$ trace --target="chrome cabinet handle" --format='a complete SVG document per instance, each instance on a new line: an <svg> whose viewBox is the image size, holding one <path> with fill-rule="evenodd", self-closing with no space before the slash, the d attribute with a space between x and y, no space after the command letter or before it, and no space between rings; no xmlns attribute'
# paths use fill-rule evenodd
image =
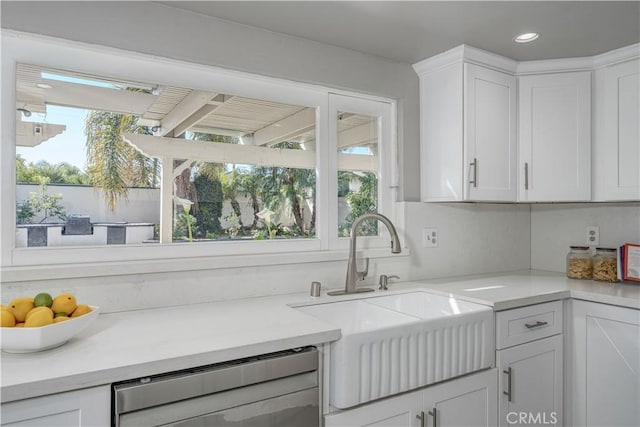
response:
<svg viewBox="0 0 640 427"><path fill-rule="evenodd" d="M536 323L532 324L530 324L526 323L525 326L526 328L531 329L547 325L549 323L546 321L536 321Z"/></svg>
<svg viewBox="0 0 640 427"><path fill-rule="evenodd" d="M529 179L528 178L529 173L528 172L528 163L525 163L524 165L525 183L525 190L528 190L529 185L528 184Z"/></svg>
<svg viewBox="0 0 640 427"><path fill-rule="evenodd" d="M434 407L431 411L428 411L428 414L432 416L432 421L433 421L432 425L433 427L437 427L437 408Z"/></svg>
<svg viewBox="0 0 640 427"><path fill-rule="evenodd" d="M503 394L507 396L508 398L508 402L512 402L512 368L508 366L507 370L503 370L503 374L507 374L507 391L503 391Z"/></svg>
<svg viewBox="0 0 640 427"><path fill-rule="evenodd" d="M477 158L474 158L472 163L469 165L473 167L473 180L468 181L471 185L472 183L474 188L477 188Z"/></svg>
<svg viewBox="0 0 640 427"><path fill-rule="evenodd" d="M424 411L421 411L419 415L416 415L416 418L420 420L420 427L425 427L425 415Z"/></svg>

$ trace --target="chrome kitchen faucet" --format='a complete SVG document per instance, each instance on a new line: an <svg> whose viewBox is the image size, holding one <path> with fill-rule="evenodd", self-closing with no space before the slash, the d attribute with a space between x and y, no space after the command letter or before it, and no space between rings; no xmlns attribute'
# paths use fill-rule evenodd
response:
<svg viewBox="0 0 640 427"><path fill-rule="evenodd" d="M356 250L357 230L361 223L366 220L373 219L381 221L387 228L391 236L391 252L395 254L401 253L401 248L399 238L396 230L393 224L388 218L381 214L377 213L367 213L357 218L353 224L350 233L350 245L345 286L344 290L328 292L328 295L340 295L356 293L369 292L374 290L371 288L357 288L357 279L362 280L367 276L369 260L367 257L365 270L361 272L357 270L356 255Z"/></svg>

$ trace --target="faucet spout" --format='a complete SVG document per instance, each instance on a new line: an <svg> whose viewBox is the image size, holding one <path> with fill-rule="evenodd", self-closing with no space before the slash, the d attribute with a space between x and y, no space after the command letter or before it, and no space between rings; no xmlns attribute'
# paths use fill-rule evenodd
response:
<svg viewBox="0 0 640 427"><path fill-rule="evenodd" d="M344 291L335 291L327 293L330 295L340 295L354 293L369 292L374 290L370 288L357 288L357 279L365 279L366 273L357 271L356 254L357 232L362 222L372 219L382 222L387 228L391 237L391 252L395 254L401 253L401 247L398 235L394 225L386 216L378 213L367 213L357 218L353 223L350 234L350 244L346 278Z"/></svg>

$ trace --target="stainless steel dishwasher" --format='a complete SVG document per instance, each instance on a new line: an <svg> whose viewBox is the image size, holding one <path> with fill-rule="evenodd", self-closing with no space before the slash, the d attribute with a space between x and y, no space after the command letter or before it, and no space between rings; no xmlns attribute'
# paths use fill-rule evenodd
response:
<svg viewBox="0 0 640 427"><path fill-rule="evenodd" d="M136 379L112 384L113 423L114 427L139 426L163 426L200 427L221 426L246 427L288 426L297 427L318 426L320 418L318 382L318 351L313 347L305 347L217 364Z"/></svg>

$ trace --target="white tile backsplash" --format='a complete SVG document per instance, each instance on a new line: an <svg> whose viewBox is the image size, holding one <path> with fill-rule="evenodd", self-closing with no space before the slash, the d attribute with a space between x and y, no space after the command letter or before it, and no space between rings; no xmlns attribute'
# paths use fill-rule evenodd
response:
<svg viewBox="0 0 640 427"><path fill-rule="evenodd" d="M533 269L561 272L566 270L565 259L570 245L586 245L586 226L598 226L600 230L600 246L607 247L616 247L626 242L640 242L640 203L584 203L582 204L543 204L531 206L531 265Z"/></svg>

